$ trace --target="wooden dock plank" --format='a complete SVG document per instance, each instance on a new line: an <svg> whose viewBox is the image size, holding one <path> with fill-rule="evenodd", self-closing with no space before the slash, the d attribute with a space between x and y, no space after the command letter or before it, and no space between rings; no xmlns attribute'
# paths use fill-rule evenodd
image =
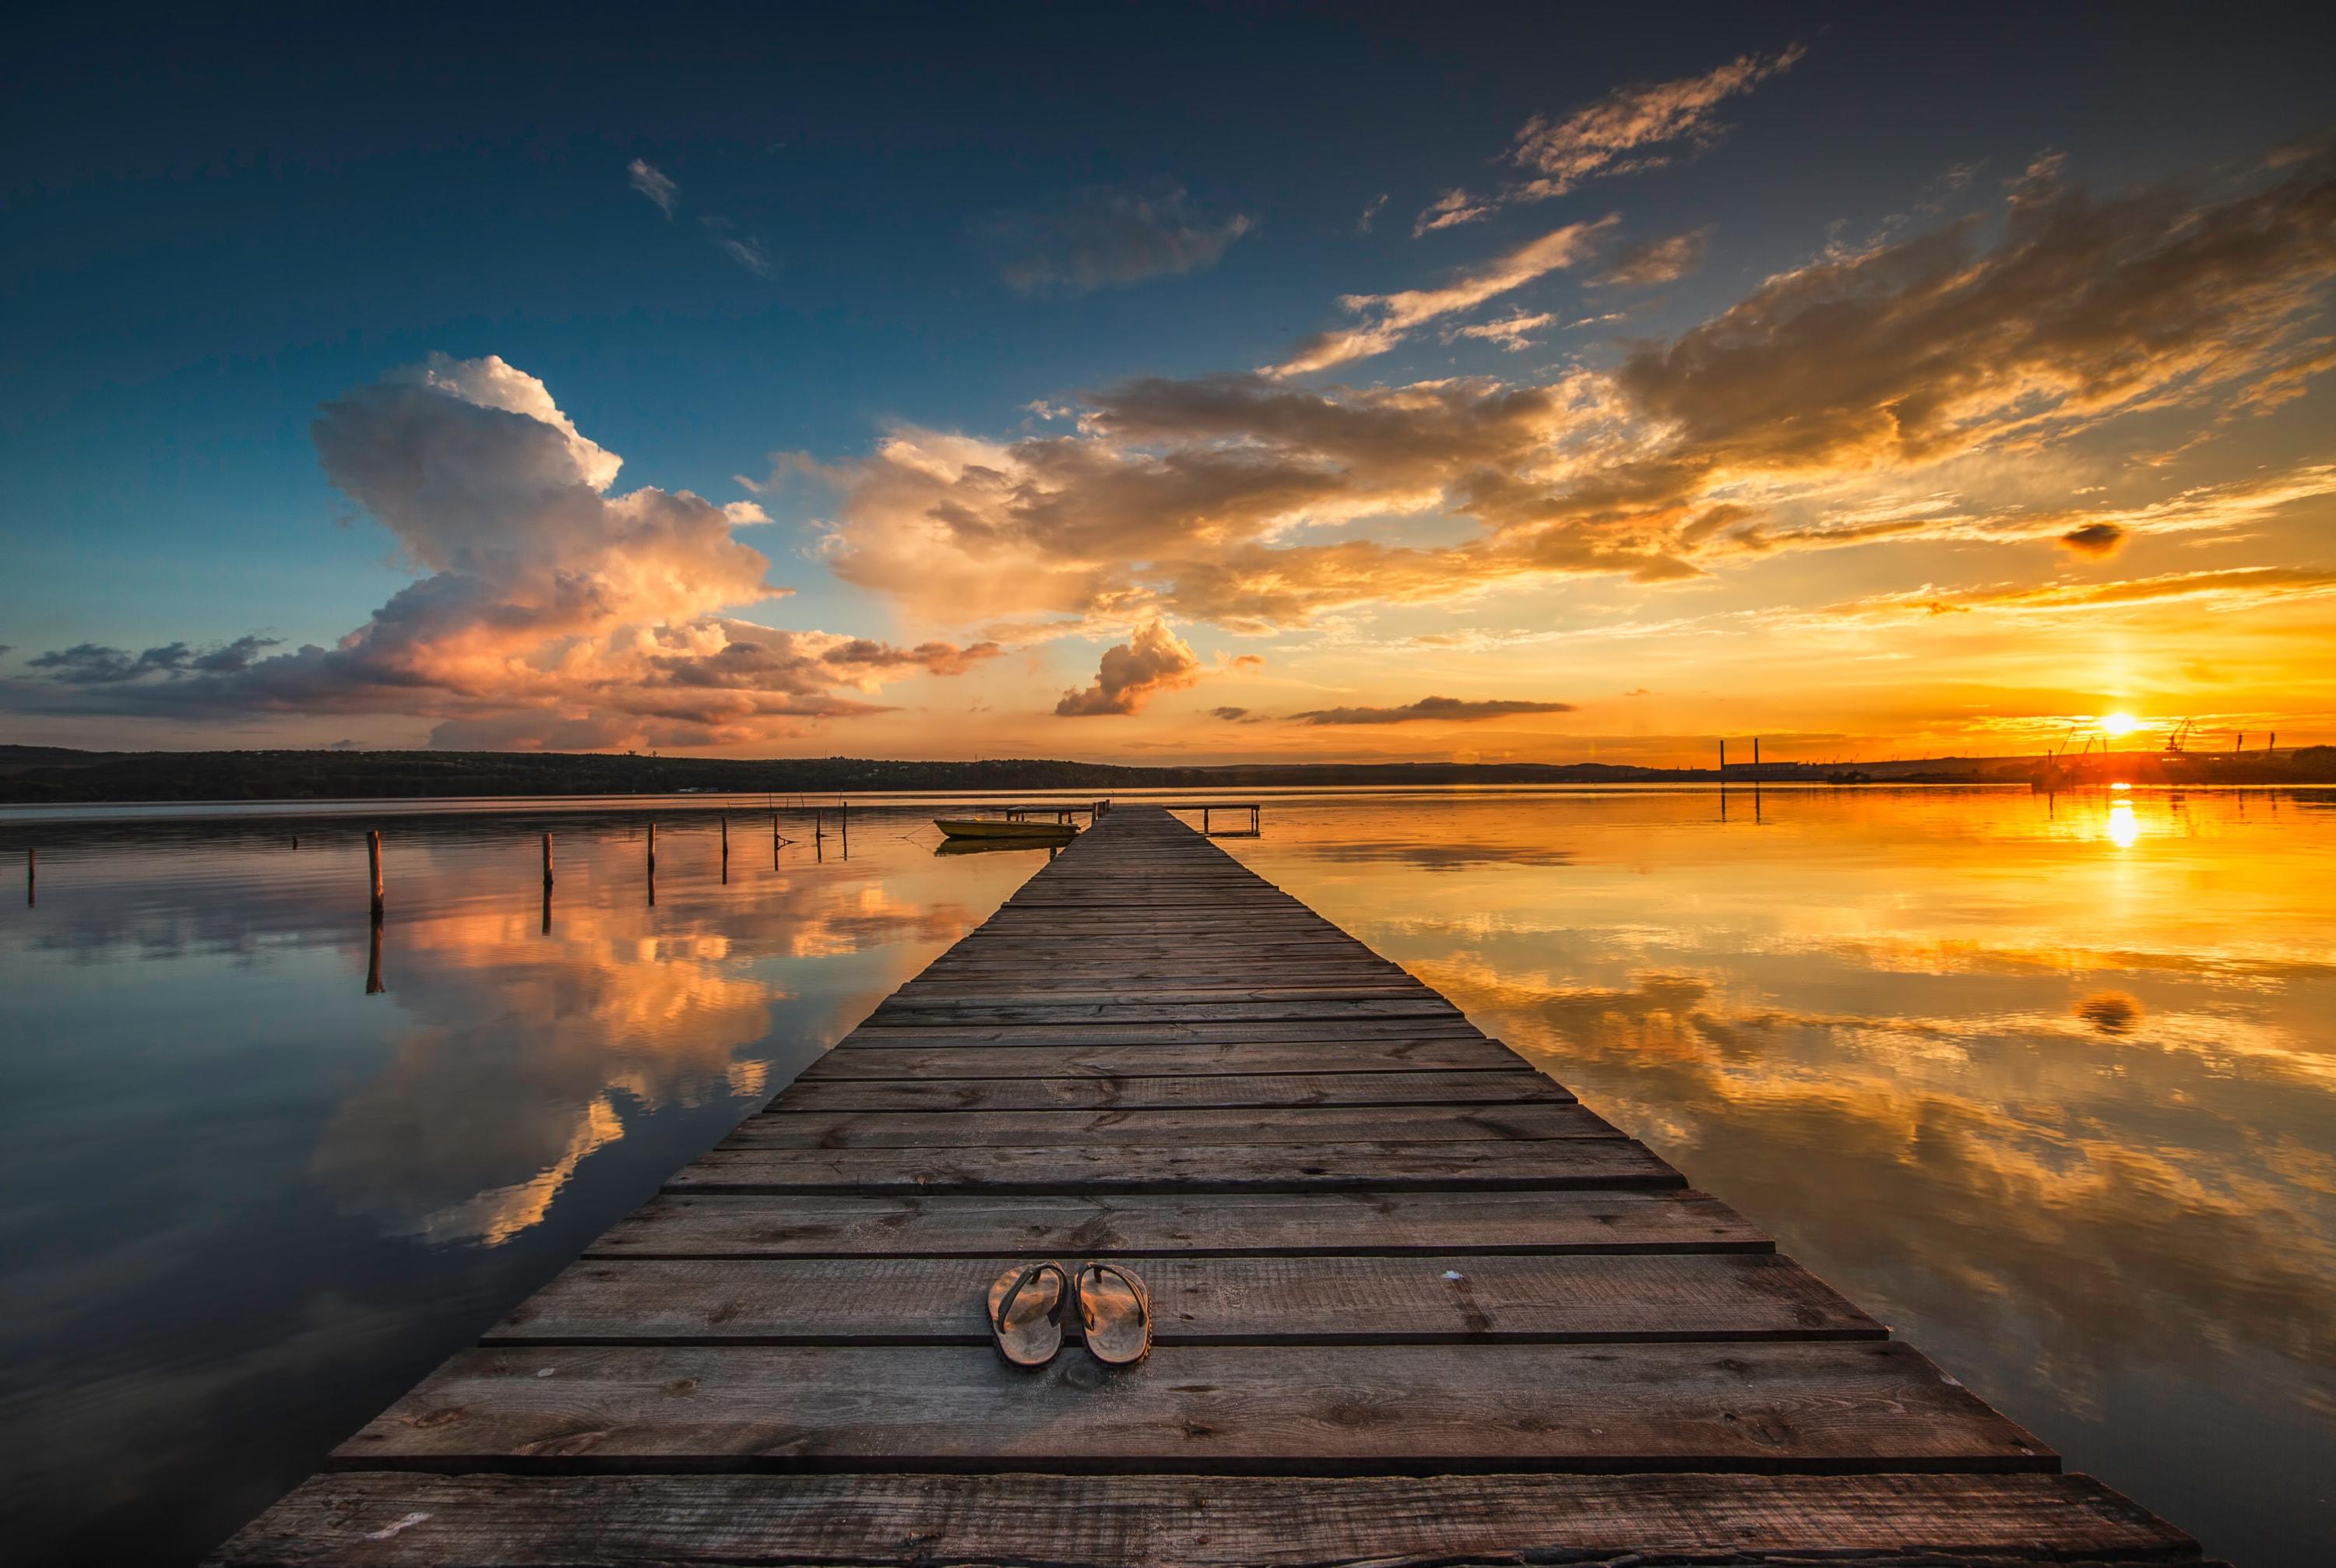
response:
<svg viewBox="0 0 2336 1568"><path fill-rule="evenodd" d="M1561 1342L1883 1339L1885 1330L1798 1265L1774 1253L1529 1255L1448 1253L1382 1256L1169 1258L1145 1270L1160 1344L1420 1343L1448 1339ZM985 1292L1016 1256L930 1259L585 1261L572 1266L490 1330L482 1343L903 1344L988 1346Z"/></svg>
<svg viewBox="0 0 2336 1568"><path fill-rule="evenodd" d="M1358 1473L1537 1469L1616 1471L1833 1469L2055 1470L2051 1452L1902 1343L1161 1346L1140 1368L1114 1375L1083 1355L1061 1357L1035 1372L1007 1367L987 1347L518 1347L462 1351L334 1453L335 1466L575 1473L632 1468Z"/></svg>
<svg viewBox="0 0 2336 1568"><path fill-rule="evenodd" d="M1769 1250L1770 1238L1713 1197L1691 1191L1330 1192L1313 1193L948 1195L662 1195L622 1220L587 1250L589 1256L777 1257L991 1255L1154 1257L1250 1254L1673 1251Z"/></svg>
<svg viewBox="0 0 2336 1568"><path fill-rule="evenodd" d="M870 1017L878 1027L950 1028L1008 1025L1076 1027L1092 1024L1177 1022L1232 1025L1282 1022L1458 1018L1459 1010L1423 987L1417 998L1315 996L1302 993L1284 999L1230 1000L1055 1000L1033 995L1019 1000L886 1000Z"/></svg>
<svg viewBox="0 0 2336 1568"><path fill-rule="evenodd" d="M1358 1043L1377 1041L1484 1040L1485 1037L1461 1016L1447 1018L1311 1019L1241 1022L1161 1021L1125 1023L1066 1022L1049 1025L988 1025L970 1027L864 1023L845 1035L835 1048L901 1047L924 1049L967 1046L1070 1046L1097 1047L1117 1045L1238 1045L1290 1043Z"/></svg>
<svg viewBox="0 0 2336 1568"><path fill-rule="evenodd" d="M1615 1138L1446 1143L1378 1141L1302 1145L1027 1145L997 1148L843 1149L716 1148L668 1179L667 1191L928 1193L951 1191L1089 1193L1301 1191L1370 1186L1431 1187L1672 1187L1685 1185L1677 1173L1635 1141Z"/></svg>
<svg viewBox="0 0 2336 1568"><path fill-rule="evenodd" d="M841 1044L806 1067L798 1085L832 1079L1056 1078L1087 1076L1132 1081L1139 1077L1256 1076L1313 1074L1514 1072L1523 1066L1520 1057L1501 1045L1477 1036L1425 1039L1282 1041L1257 1044L1232 1042L1008 1046L967 1045L868 1047Z"/></svg>
<svg viewBox="0 0 2336 1568"><path fill-rule="evenodd" d="M1813 1556L1874 1562L2157 1562L2195 1557L2192 1540L2087 1476L2035 1475L1499 1475L1452 1476L1297 1477L990 1475L627 1475L569 1476L346 1472L316 1476L229 1544L213 1563L240 1568L736 1568L752 1563L1095 1564L1098 1568L1321 1568L1331 1561L1391 1568L1469 1568L1469 1564L1610 1561L1616 1558L1736 1563Z"/></svg>
<svg viewBox="0 0 2336 1568"><path fill-rule="evenodd" d="M1456 1143L1621 1137L1612 1125L1577 1104L1497 1100L1492 1085L1473 1102L1442 1104L1428 1116L1411 1105L1300 1105L1239 1109L1117 1106L1101 1109L994 1109L972 1117L952 1111L891 1110L776 1114L750 1118L719 1146L725 1150L781 1149L966 1148L1078 1144L1091 1151L1108 1145L1241 1144L1247 1147L1349 1144L1400 1138L1410 1142Z"/></svg>
<svg viewBox="0 0 2336 1568"><path fill-rule="evenodd" d="M820 1112L930 1110L964 1113L1090 1108L1243 1108L1541 1102L1571 1103L1574 1097L1538 1073L1514 1071L1241 1074L1231 1073L1175 1076L928 1077L867 1080L838 1079L800 1080L768 1108L770 1114L793 1115Z"/></svg>

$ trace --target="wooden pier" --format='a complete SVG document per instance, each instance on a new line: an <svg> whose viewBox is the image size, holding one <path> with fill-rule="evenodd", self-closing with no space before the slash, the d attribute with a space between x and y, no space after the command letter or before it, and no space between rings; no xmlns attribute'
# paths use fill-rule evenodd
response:
<svg viewBox="0 0 2336 1568"><path fill-rule="evenodd" d="M220 1549L221 1564L1460 1564L1607 1561L2157 1562L2196 1557L2190 1538L2085 1476L1786 1256L1763 1233L1466 1021L1448 1002L1155 807L1122 804L1047 864L986 923L891 998L792 1087L595 1243L579 1261L345 1443L313 1477ZM1010 1261L1125 1259L1152 1286L1158 1346L1141 1367L1109 1372L1074 1344L1038 1373L1007 1368L988 1346L981 1292Z"/></svg>

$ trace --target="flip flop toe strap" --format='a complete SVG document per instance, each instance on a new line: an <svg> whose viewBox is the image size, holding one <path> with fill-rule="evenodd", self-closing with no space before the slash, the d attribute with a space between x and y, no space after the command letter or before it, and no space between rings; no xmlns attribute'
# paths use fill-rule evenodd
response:
<svg viewBox="0 0 2336 1568"><path fill-rule="evenodd" d="M1007 1331L1008 1312L1022 1290L1035 1280L1052 1271L1060 1281L1056 1300L1046 1315L1047 1322L1059 1325L1066 1298L1070 1293L1071 1280L1058 1265L1049 1261L1032 1265L1022 1271L1000 1299L995 1313L994 1327L1001 1335Z"/></svg>
<svg viewBox="0 0 2336 1568"><path fill-rule="evenodd" d="M1128 1287L1136 1300L1140 1313L1147 1320L1149 1315L1148 1293L1141 1281L1117 1266L1104 1262L1091 1262L1081 1270L1081 1278L1092 1272L1099 1281L1105 1273L1116 1276ZM1083 1289L1078 1294L1083 1327L1090 1331L1096 1326L1095 1315Z"/></svg>

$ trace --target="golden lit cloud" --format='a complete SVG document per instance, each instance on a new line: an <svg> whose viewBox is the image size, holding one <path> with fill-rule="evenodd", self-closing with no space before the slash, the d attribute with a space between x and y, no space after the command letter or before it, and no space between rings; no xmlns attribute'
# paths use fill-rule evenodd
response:
<svg viewBox="0 0 2336 1568"><path fill-rule="evenodd" d="M786 594L765 580L769 560L736 538L735 529L764 521L759 508L721 508L686 491L610 492L622 461L581 434L540 381L495 356L464 362L439 355L327 404L312 430L327 476L393 531L419 577L338 644L260 657L261 638L194 655L179 644L139 657L88 645L34 661L49 680L16 683L16 698L51 712L404 714L431 718L438 745L583 749L649 744L743 744L793 734L807 721L881 712L858 696L911 673L957 674L999 649L930 641L910 648L819 631L779 631L723 614Z"/></svg>

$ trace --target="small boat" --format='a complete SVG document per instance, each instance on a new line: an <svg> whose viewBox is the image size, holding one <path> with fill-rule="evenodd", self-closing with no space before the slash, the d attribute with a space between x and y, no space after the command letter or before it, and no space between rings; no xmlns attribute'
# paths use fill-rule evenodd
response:
<svg viewBox="0 0 2336 1568"><path fill-rule="evenodd" d="M992 819L934 819L936 824L949 839L1007 840L1042 843L1066 841L1075 836L1078 830L1069 823L1012 821Z"/></svg>

